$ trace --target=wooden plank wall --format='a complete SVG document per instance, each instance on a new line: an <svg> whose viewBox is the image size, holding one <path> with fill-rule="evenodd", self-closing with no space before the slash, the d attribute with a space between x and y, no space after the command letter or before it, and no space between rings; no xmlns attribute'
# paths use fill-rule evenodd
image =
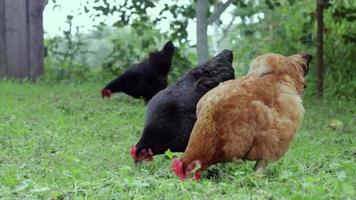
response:
<svg viewBox="0 0 356 200"><path fill-rule="evenodd" d="M4 77L6 74L6 56L5 51L6 53L5 36L5 29L6 31L5 24L5 2L1 0L0 1L0 77Z"/></svg>
<svg viewBox="0 0 356 200"><path fill-rule="evenodd" d="M0 58L6 58L0 61L0 71L8 77L25 78L27 77L34 80L40 76L43 72L43 58L44 54L43 41L43 25L42 20L43 0L0 0L0 16L4 16L0 20L0 27L4 27L2 32L5 32L4 35L1 39L6 41L0 47ZM0 72L0 76L3 76Z"/></svg>
<svg viewBox="0 0 356 200"><path fill-rule="evenodd" d="M30 0L28 6L28 19L29 25L28 23L29 31L28 29L29 35L29 50L30 54L29 56L30 58L29 63L30 63L29 67L30 71L29 71L31 79L35 79L43 73L44 46L43 42L44 36L43 38L44 33L43 28L43 17L42 13L44 8L44 5L37 0Z"/></svg>
<svg viewBox="0 0 356 200"><path fill-rule="evenodd" d="M5 10L6 32L6 51L7 71L7 75L16 77L20 78L24 78L29 76L28 56L27 31L27 9L26 5L27 1L19 0L5 0Z"/></svg>

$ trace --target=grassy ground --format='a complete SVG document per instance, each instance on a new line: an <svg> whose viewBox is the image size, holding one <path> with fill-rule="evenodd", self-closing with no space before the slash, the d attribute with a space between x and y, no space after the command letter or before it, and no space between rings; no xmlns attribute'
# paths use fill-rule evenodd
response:
<svg viewBox="0 0 356 200"><path fill-rule="evenodd" d="M181 182L172 174L169 159L164 156L156 156L153 162L135 166L129 154L129 149L140 137L145 114L145 107L142 100L134 100L124 95L117 95L110 101L103 101L99 95L100 85L67 85L23 84L0 80L0 199L314 199L355 199L356 183L356 166L355 162L356 152L356 109L355 102L337 101L325 101L317 103L305 100L306 114L304 123L290 150L280 161L270 164L264 177L258 177L251 169L254 163L248 162L240 165L228 164L215 166L205 174L201 182L187 181Z"/></svg>

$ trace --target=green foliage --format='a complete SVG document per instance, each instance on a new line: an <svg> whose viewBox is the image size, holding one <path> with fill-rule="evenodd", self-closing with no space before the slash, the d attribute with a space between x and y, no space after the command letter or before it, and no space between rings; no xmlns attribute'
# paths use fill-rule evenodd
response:
<svg viewBox="0 0 356 200"><path fill-rule="evenodd" d="M260 54L268 52L273 52L287 55L291 55L303 51L316 55L316 28L315 9L316 4L314 0L291 1L286 0L272 1L268 0L263 4L255 4L251 1L244 7L238 7L234 13L241 18L242 23L235 26L228 36L224 41L224 45L233 44L236 56L237 68L238 74L243 74L247 72L248 63L255 57ZM324 61L326 69L325 74L325 87L326 95L336 95L342 97L351 98L355 97L356 91L356 81L353 76L356 51L355 42L356 29L354 25L355 15L354 16L355 1L333 0L335 1L325 1L325 16L324 51L325 52ZM315 91L316 57L315 55L311 67L311 72L307 78L308 85L309 85L307 94L314 95Z"/></svg>
<svg viewBox="0 0 356 200"><path fill-rule="evenodd" d="M112 76L116 76L123 73L131 64L136 63L143 60L148 58L149 52L162 50L164 43L168 41L159 31L153 28L149 24L145 27L142 26L134 28L126 28L116 29L111 38L111 43L113 44L113 48L110 54L107 56L102 65L102 69L105 73L109 72ZM173 59L171 70L169 74L169 79L173 81L177 80L180 76L192 67L192 65L188 58L189 58L188 48L184 45L180 45L180 47L176 48ZM140 38L139 40L136 38Z"/></svg>
<svg viewBox="0 0 356 200"><path fill-rule="evenodd" d="M103 24L98 25L92 32L85 34L80 33L78 26L74 34L72 30L71 16L68 19L69 30L63 32L63 36L57 36L46 40L45 43L48 49L48 55L45 61L46 72L44 78L47 82L70 81L82 83L82 82L107 80L122 73L132 64L143 60L147 58L149 52L162 49L164 43L169 40L155 28L153 24L148 23L144 25L139 25L135 26L135 22L131 27L126 26L122 28L116 27L109 27ZM169 77L170 82L174 82L184 73L192 67L192 65L188 58L196 59L189 49L187 45L182 44L177 48L173 57L173 63Z"/></svg>
<svg viewBox="0 0 356 200"><path fill-rule="evenodd" d="M84 12L90 13L93 18L104 16L117 17L117 22L111 27L102 24L90 34L81 34L72 30L71 23L71 17L68 18L69 30L65 31L63 36L49 39L47 43L50 54L46 60L46 78L50 80L74 80L82 82L90 80L101 80L103 76L109 79L122 73L131 64L146 58L149 51L159 50L166 40L172 40L178 48L174 56L172 70L169 75L170 82L173 82L189 69L196 60L195 50L190 47L187 38L187 22L195 17L195 2L188 4L172 1L157 1L153 0L145 1L128 0L115 3L107 0L95 0L93 7L83 6ZM294 54L300 51L305 51L316 55L316 27L315 10L316 2L312 0L274 0L252 1L236 0L231 3L236 7L234 13L241 23L232 25L220 46L224 48L232 48L234 52L234 64L238 76L245 75L249 61L261 53L272 52L284 54ZM345 98L353 98L356 93L356 81L353 76L354 72L356 32L355 27L355 1L345 0L324 0L325 16L324 50L325 54L325 95L335 95ZM307 81L309 86L306 95L315 95L316 61L315 55ZM162 20L169 20L170 30L166 32L159 30ZM218 1L211 0L208 16L212 14L212 7L217 5ZM157 9L158 15L148 16L149 10ZM100 71L100 74L94 74L93 71Z"/></svg>
<svg viewBox="0 0 356 200"><path fill-rule="evenodd" d="M170 23L170 29L169 33L165 33L173 40L175 40L182 44L187 42L187 30L188 20L194 17L195 13L194 4L177 5L175 1L168 1L160 11L158 16L148 16L147 10L151 8L157 8L158 1L152 0L147 0L143 1L137 0L126 0L121 2L117 4L113 4L105 0L96 0L95 4L92 8L84 7L84 12L93 12L92 16L94 19L101 16L110 16L119 15L119 20L113 25L120 28L125 27L139 28L141 27L145 28L148 24L157 24L162 20L167 19L167 15L174 16Z"/></svg>
<svg viewBox="0 0 356 200"><path fill-rule="evenodd" d="M170 83L174 83L181 78L181 76L187 72L189 70L195 67L196 63L194 65L192 61L196 61L197 59L195 51L188 46L186 45L180 45L178 48L177 46L173 57L171 70L169 74L168 75L169 81Z"/></svg>
<svg viewBox="0 0 356 200"><path fill-rule="evenodd" d="M355 159L356 147L354 118L356 113L355 101L338 101L334 99L326 99L320 102L305 100L306 110L304 122L288 153L280 160L269 165L265 176L257 176L252 169L254 162L247 162L239 165L231 163L218 165L205 172L201 182L189 181L182 182L171 172L171 160L164 155L156 156L152 162L135 165L129 153L130 146L138 141L141 134L146 109L143 100L137 100L122 94L116 95L109 101L104 101L100 95L101 84L65 84L61 83L50 86L41 82L35 84L0 81L0 199L149 199L343 199L348 200L354 199L356 192L355 172L356 165ZM344 127L336 128L329 125L334 118L342 122Z"/></svg>
<svg viewBox="0 0 356 200"><path fill-rule="evenodd" d="M306 42L300 40L313 32L313 27L307 23L312 20L309 14L313 9L312 1L294 3L293 5L289 5L287 1L278 1L280 6L273 6L272 10L270 4L262 5L248 4L248 8L238 9L235 13L241 13L242 23L236 26L232 35L231 33L226 41L232 40L235 47L240 65L239 68L247 68L249 61L257 55L268 52L274 52L288 55L289 54L294 54L301 50L314 52ZM302 12L293 12L296 10L300 10Z"/></svg>
<svg viewBox="0 0 356 200"><path fill-rule="evenodd" d="M172 159L177 156L174 154L176 153L172 152L169 148L165 153L164 155L168 157L170 159Z"/></svg>
<svg viewBox="0 0 356 200"><path fill-rule="evenodd" d="M119 74L126 70L130 64L137 63L141 59L148 56L148 52L152 51L154 49L158 50L159 47L156 46L159 41L162 40L162 36L157 30L150 28L144 29L134 29L127 28L123 29L116 29L115 35L111 37L111 42L113 45L113 49L104 62L102 66L102 70L115 74ZM136 38L140 38L139 40ZM145 34L142 33L145 32Z"/></svg>
<svg viewBox="0 0 356 200"><path fill-rule="evenodd" d="M89 52L87 43L83 39L78 27L76 27L74 32L72 23L73 17L69 15L67 18L68 30L63 31L63 36L58 36L46 40L45 45L47 49L48 55L45 62L46 72L44 79L49 81L72 80L86 80L89 76L89 68L85 58L88 56Z"/></svg>
<svg viewBox="0 0 356 200"><path fill-rule="evenodd" d="M325 58L324 56L325 62L326 74L325 85L330 94L344 97L349 99L356 96L356 81L355 77L356 49L356 28L355 24L356 20L355 10L356 6L356 1L347 1L335 0L327 10L325 10L325 36L324 40Z"/></svg>

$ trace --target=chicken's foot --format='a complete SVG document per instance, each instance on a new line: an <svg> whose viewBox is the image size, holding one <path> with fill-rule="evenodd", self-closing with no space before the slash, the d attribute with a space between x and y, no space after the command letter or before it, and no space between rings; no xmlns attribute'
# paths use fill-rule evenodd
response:
<svg viewBox="0 0 356 200"><path fill-rule="evenodd" d="M257 160L255 165L254 169L257 174L263 174L264 171L268 164L267 160Z"/></svg>

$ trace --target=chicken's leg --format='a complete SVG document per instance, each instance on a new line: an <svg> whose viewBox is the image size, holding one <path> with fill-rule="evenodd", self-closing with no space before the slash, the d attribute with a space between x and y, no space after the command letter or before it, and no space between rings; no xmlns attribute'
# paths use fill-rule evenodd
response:
<svg viewBox="0 0 356 200"><path fill-rule="evenodd" d="M263 174L264 171L268 163L267 160L257 160L255 165L254 169L257 174Z"/></svg>

